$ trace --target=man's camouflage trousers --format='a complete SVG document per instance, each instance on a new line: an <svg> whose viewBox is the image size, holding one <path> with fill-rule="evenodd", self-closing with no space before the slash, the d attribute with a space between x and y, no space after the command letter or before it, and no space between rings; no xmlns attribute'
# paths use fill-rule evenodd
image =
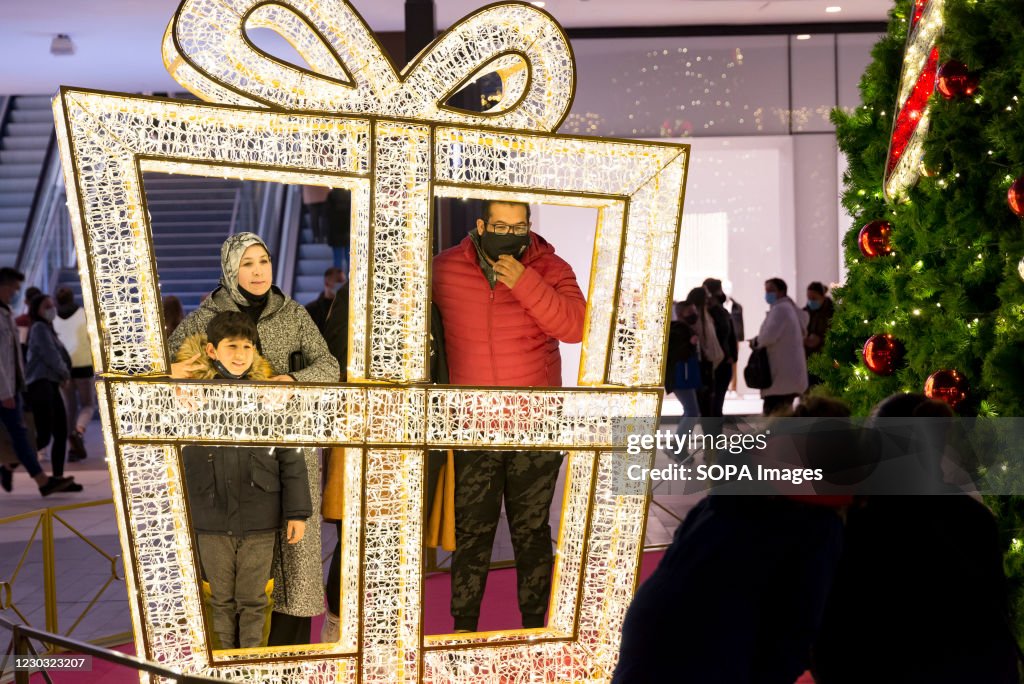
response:
<svg viewBox="0 0 1024 684"><path fill-rule="evenodd" d="M455 629L475 631L477 625L503 499L515 558L518 600L525 628L542 627L549 600L553 559L550 520L550 509L563 457L560 451L455 451L455 524L456 548L452 560L452 595L451 612L455 620Z"/></svg>

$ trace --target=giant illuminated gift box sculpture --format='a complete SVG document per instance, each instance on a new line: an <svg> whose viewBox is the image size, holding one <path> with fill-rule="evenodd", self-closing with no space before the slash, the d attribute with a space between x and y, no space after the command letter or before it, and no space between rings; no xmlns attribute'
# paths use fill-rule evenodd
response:
<svg viewBox="0 0 1024 684"><path fill-rule="evenodd" d="M54 106L96 367L101 373L100 402L138 653L188 672L247 681L374 682L608 681L616 661L623 616L635 588L647 503L646 485L620 481L627 462L650 463L651 452L632 457L621 452L624 431L652 429L660 408L664 349L689 147L552 135L570 109L575 69L567 37L549 15L523 2L489 5L456 25L398 75L357 13L344 0L184 0L170 24L163 45L166 64L176 79L211 104L62 88ZM336 385L171 382L165 376L169 366L142 176L147 171L343 187L353 192L353 210L349 384ZM210 652L205 634L178 455L179 445L195 441L347 446L340 642L258 652ZM437 196L505 198L599 209L578 389L500 389L415 385L427 380L431 210ZM548 626L540 630L430 637L422 635L422 474L425 447L541 447L571 450ZM495 72L503 79L503 98L486 114L459 111L444 104L471 76ZM294 67L260 51L244 35L251 27L269 27L284 35L313 70Z"/></svg>

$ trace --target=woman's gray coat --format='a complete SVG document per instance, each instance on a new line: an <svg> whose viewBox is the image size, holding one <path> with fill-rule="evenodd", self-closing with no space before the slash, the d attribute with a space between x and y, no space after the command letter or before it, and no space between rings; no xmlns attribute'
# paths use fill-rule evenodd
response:
<svg viewBox="0 0 1024 684"><path fill-rule="evenodd" d="M339 367L305 308L273 287L257 325L260 353L273 367L276 374L288 374L289 358L294 351L302 351L306 367L291 374L299 382L338 382L340 377ZM275 563L274 611L301 617L318 615L324 611L324 589L322 576L320 514L321 494L319 450L308 448L304 450L314 514L308 519L303 540L296 545L282 544L285 579L279 564ZM240 308L224 287L220 287L180 324L167 342L172 359L186 337L196 333L205 333L207 323L216 314L223 311L236 311Z"/></svg>

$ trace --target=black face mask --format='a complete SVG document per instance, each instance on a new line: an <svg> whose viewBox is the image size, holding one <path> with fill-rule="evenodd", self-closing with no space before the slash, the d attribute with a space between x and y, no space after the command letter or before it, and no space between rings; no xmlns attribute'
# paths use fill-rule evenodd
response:
<svg viewBox="0 0 1024 684"><path fill-rule="evenodd" d="M696 324L699 318L697 314L691 314L682 318L682 321L690 325Z"/></svg>
<svg viewBox="0 0 1024 684"><path fill-rule="evenodd" d="M218 360L212 360L214 368L224 377L229 379L238 380L244 379L248 374L251 367L246 369L242 374L235 374L230 371Z"/></svg>
<svg viewBox="0 0 1024 684"><path fill-rule="evenodd" d="M518 260L525 252L530 243L530 234L519 236L510 233L505 235L499 235L486 231L480 236L480 243L486 255L496 262L501 255L509 255Z"/></svg>

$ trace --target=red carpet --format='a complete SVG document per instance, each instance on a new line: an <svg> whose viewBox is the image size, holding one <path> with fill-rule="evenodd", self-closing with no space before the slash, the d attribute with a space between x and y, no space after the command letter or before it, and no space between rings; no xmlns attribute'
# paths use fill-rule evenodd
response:
<svg viewBox="0 0 1024 684"><path fill-rule="evenodd" d="M515 569L494 570L489 574L481 610L481 617L477 627L481 631L488 631L521 628L520 615L517 599ZM446 634L453 632L453 620L450 614L451 583L448 573L438 573L426 579L424 589L424 634ZM641 579L645 579L653 572L663 555L663 551L644 553L641 565Z"/></svg>

